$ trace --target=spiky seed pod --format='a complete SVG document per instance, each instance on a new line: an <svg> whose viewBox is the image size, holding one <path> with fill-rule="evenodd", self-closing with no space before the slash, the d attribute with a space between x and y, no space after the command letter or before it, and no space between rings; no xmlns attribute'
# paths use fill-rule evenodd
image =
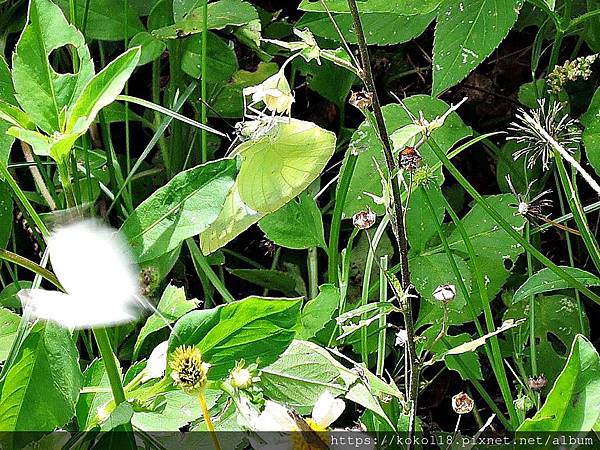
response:
<svg viewBox="0 0 600 450"><path fill-rule="evenodd" d="M196 394L202 391L206 385L207 379L207 375L210 365L202 360L201 353L197 348L184 345L176 348L172 356L170 366L173 370L171 375L176 385L186 392L192 394Z"/></svg>

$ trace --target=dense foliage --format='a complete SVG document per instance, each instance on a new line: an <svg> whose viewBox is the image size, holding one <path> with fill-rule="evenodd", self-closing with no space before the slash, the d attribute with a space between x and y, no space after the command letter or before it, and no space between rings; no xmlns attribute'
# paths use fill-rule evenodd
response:
<svg viewBox="0 0 600 450"><path fill-rule="evenodd" d="M599 185L600 169L600 3L596 0L309 0L280 2L263 0L0 0L0 387L0 439L2 448L23 448L41 439L40 448L98 448L108 445L85 432L119 431L117 448L164 448L184 438L174 432L160 445L152 431L207 431L188 448L261 448L260 431L310 431L294 448L327 448L331 440L316 432L338 429L412 437L434 432L458 448L462 436L514 437L522 433L577 432L589 437L600 431L600 358L595 345L600 335L593 319L600 305ZM106 224L118 230L128 250L122 249ZM129 279L128 251L135 266L134 289ZM133 296L143 304L142 311L129 309Z"/></svg>

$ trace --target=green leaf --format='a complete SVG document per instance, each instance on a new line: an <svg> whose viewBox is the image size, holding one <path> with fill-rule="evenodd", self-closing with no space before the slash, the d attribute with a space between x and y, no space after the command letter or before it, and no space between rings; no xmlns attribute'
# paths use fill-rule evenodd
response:
<svg viewBox="0 0 600 450"><path fill-rule="evenodd" d="M128 402L123 402L116 407L111 413L107 419L100 424L100 431L105 432L113 430L118 427L126 424L130 423L132 417L134 413L133 406Z"/></svg>
<svg viewBox="0 0 600 450"><path fill-rule="evenodd" d="M335 150L336 137L334 133L325 130L310 122L291 119L288 121L278 123L264 136L248 140L237 147L233 152L240 155L243 160L237 180L238 188L241 200L253 210L266 213L275 211L299 194L319 176Z"/></svg>
<svg viewBox="0 0 600 450"><path fill-rule="evenodd" d="M167 324L171 324L190 311L196 308L197 305L195 301L186 299L184 288L179 288L169 284L165 290L156 308L158 312L154 312L146 321L139 334L134 346L133 353L134 360L139 356L139 352L148 336L167 327Z"/></svg>
<svg viewBox="0 0 600 450"><path fill-rule="evenodd" d="M228 26L239 26L244 25L253 20L258 19L258 14L256 10L250 3L240 0L221 0L209 3L207 22L209 30L222 29ZM202 6L192 10L183 18L182 9L176 14L176 24L161 28L151 33L160 39L174 39L202 32L204 19ZM174 11L178 10L174 7Z"/></svg>
<svg viewBox="0 0 600 450"><path fill-rule="evenodd" d="M77 21L77 26L81 28L84 20L87 5L87 16L85 29L84 31L87 38L108 41L119 41L133 36L144 29L144 28L136 12L132 7L133 2L129 0L129 5L126 10L125 5L126 0L75 0L75 6ZM69 14L70 8L70 0L54 0L66 14Z"/></svg>
<svg viewBox="0 0 600 450"><path fill-rule="evenodd" d="M595 171L598 176L600 176L600 88L598 88L594 94L587 112L581 117L581 122L585 128L582 135L585 148L585 153L588 161Z"/></svg>
<svg viewBox="0 0 600 450"><path fill-rule="evenodd" d="M546 267L528 278L526 282L521 285L515 293L512 300L513 304L519 302L533 295L561 289L573 288L570 284ZM597 276L584 270L573 267L565 266L560 266L561 269L583 284L588 287L595 286L600 286L600 278Z"/></svg>
<svg viewBox="0 0 600 450"><path fill-rule="evenodd" d="M236 148L234 152L242 157L241 168L233 188L227 198L219 216L201 236L201 247L204 254L208 254L223 246L249 227L264 217L267 213L275 211L302 192L318 177L335 149L335 135L317 126L313 123L291 119L288 121L275 123L267 133L257 138L248 140Z"/></svg>
<svg viewBox="0 0 600 450"><path fill-rule="evenodd" d="M378 175L377 166L387 175L387 170L383 154L383 149L376 134L370 124L366 120L359 127L352 136L351 148L359 154L348 191L348 195L344 207L344 217L351 217L357 212L370 208L379 215L384 214L384 206L376 203L367 193L382 197L382 185ZM471 129L465 125L456 113L452 112L445 121L443 126L433 131L432 135L440 147L448 151L457 142L472 133ZM432 120L446 112L449 107L446 103L438 99L425 95L416 95L403 100L404 105L418 118L421 111L426 120ZM411 123L412 120L400 105L392 104L383 107L383 114L389 134ZM428 146L424 145L419 150L425 164L431 167L440 162ZM441 166L437 172L439 183L443 182Z"/></svg>
<svg viewBox="0 0 600 450"><path fill-rule="evenodd" d="M21 289L29 289L33 286L31 281L18 280L5 286L4 288L0 293L0 306L6 307L14 310L21 308L22 305L20 300L18 299L17 294Z"/></svg>
<svg viewBox="0 0 600 450"><path fill-rule="evenodd" d="M437 96L463 79L486 58L487 58L506 36L517 20L519 10L522 5L522 0L449 0L442 5L438 12L433 51L433 76L432 95Z"/></svg>
<svg viewBox="0 0 600 450"><path fill-rule="evenodd" d="M549 393L545 403L532 419L528 419L518 428L517 432L575 432L581 433L590 432L600 416L600 409L596 407L600 402L600 357L591 343L583 335L578 335L573 342L568 360L564 369L560 374Z"/></svg>
<svg viewBox="0 0 600 450"><path fill-rule="evenodd" d="M340 303L340 292L338 288L331 284L321 285L319 294L313 299L307 302L302 310L301 319L302 327L298 332L296 338L304 340L309 340L315 338L320 331L321 331L333 320Z"/></svg>
<svg viewBox="0 0 600 450"><path fill-rule="evenodd" d="M422 252L425 248L428 241L438 235L437 228L432 217L432 213L425 199L425 195L422 189L418 189L411 194L410 200L406 209L406 230L411 249L418 252ZM439 223L443 223L445 215L445 204L441 189L438 188L428 189L428 195L433 207L435 215Z"/></svg>
<svg viewBox="0 0 600 450"><path fill-rule="evenodd" d="M81 430L88 430L99 422L98 413L98 409L112 399L112 394L108 390L105 392L98 392L82 393L76 406L76 416L78 425ZM83 373L83 379L82 386L87 387L100 388L110 388L110 384L102 359L94 359Z"/></svg>
<svg viewBox="0 0 600 450"><path fill-rule="evenodd" d="M0 163L6 167L8 163L11 149L14 138L6 133L11 124L15 125L16 123L11 121L12 113L7 119L4 112L7 108L9 113L15 109L19 115L20 110L16 108L17 102L14 96L14 89L10 71L4 57L0 55ZM0 181L3 179L0 174Z"/></svg>
<svg viewBox="0 0 600 450"><path fill-rule="evenodd" d="M341 107L345 102L356 78L354 73L344 68L338 66L332 62L321 58L320 64L316 61L312 61L308 63L302 58L296 58L293 63L293 67L298 69L305 77L309 88L328 100Z"/></svg>
<svg viewBox="0 0 600 450"><path fill-rule="evenodd" d="M442 1L440 0L370 0L366 1L358 1L357 6L362 18L365 14L372 13L391 13L409 15L424 14L435 10ZM350 13L350 9L346 0L327 0L324 2L330 12L341 13ZM305 11L320 12L327 12L321 2L314 2L310 0L303 0L298 8Z"/></svg>
<svg viewBox="0 0 600 450"><path fill-rule="evenodd" d="M0 431L51 431L66 424L73 417L81 383L81 374L78 362L78 352L68 330L48 322L44 325L40 323L36 324L24 341L20 349L15 362L7 372L0 394ZM11 440L27 439L27 436L12 434Z"/></svg>
<svg viewBox="0 0 600 450"><path fill-rule="evenodd" d="M69 111L69 118L67 124L67 132L84 133L92 123L100 110L114 101L121 92L136 66L139 60L141 52L140 48L136 47L128 50L108 65L89 82Z"/></svg>
<svg viewBox="0 0 600 450"><path fill-rule="evenodd" d="M94 73L92 60L83 35L72 25L68 23L59 7L48 0L32 0L29 6L28 21L17 44L13 58L13 81L18 102L22 108L36 124L40 128L48 134L61 131L64 120L64 110L81 92ZM66 73L62 74L56 73L50 64L48 57L52 51L68 45L72 45L79 59L79 71L75 74Z"/></svg>
<svg viewBox="0 0 600 450"><path fill-rule="evenodd" d="M21 320L20 316L5 308L0 308L0 362L4 362L6 359L9 353L16 335L19 324Z"/></svg>
<svg viewBox="0 0 600 450"><path fill-rule="evenodd" d="M146 199L127 219L120 229L128 239L139 262L156 258L174 249L184 240L203 232L218 216L233 184L236 171L236 162L232 159L222 159L198 166L180 173Z"/></svg>
<svg viewBox="0 0 600 450"><path fill-rule="evenodd" d="M208 373L209 379L219 380L224 378L237 361L243 359L249 362L257 360L262 367L275 361L291 342L296 331L302 299L281 299L254 297L249 297L244 300L233 302L208 310L193 311L182 317L177 323L169 340L169 352L182 345L196 346L202 353L204 360L212 365Z"/></svg>
<svg viewBox="0 0 600 450"><path fill-rule="evenodd" d="M327 248L324 237L323 223L320 211L315 201L310 195L303 193L298 197L298 201L293 200L288 203L275 212L268 215L259 222L259 226L268 239L280 246L293 249L305 249L313 247L318 247Z"/></svg>
<svg viewBox="0 0 600 450"><path fill-rule="evenodd" d="M283 294L292 296L295 295L296 283L295 279L290 275L276 270L264 269L229 269L228 271L233 275L237 277L261 287L283 293Z"/></svg>
<svg viewBox="0 0 600 450"><path fill-rule="evenodd" d="M340 375L340 371L326 352L316 352L317 345L295 340L281 357L272 364L261 371L261 377L260 386L267 397L274 400L285 404L292 408L300 414L309 414L320 395L327 390L335 396L347 393L347 385Z"/></svg>
<svg viewBox="0 0 600 450"><path fill-rule="evenodd" d="M243 116L243 88L256 85L261 83L269 77L275 74L279 69L278 64L260 62L255 71L239 70L232 75L229 82L220 86L215 86L217 93L210 100L212 109L207 112L212 115L219 116L225 118L238 118Z"/></svg>
<svg viewBox="0 0 600 450"><path fill-rule="evenodd" d="M209 83L219 83L230 79L233 74L238 70L238 64L236 55L234 49L230 46L221 38L210 31L207 35L207 64L206 81ZM181 63L182 70L193 78L201 78L202 39L202 35L195 35L185 39L183 46L183 53Z"/></svg>
<svg viewBox="0 0 600 450"><path fill-rule="evenodd" d="M140 58L137 64L139 66L144 65L157 59L162 55L166 48L166 44L149 33L144 31L141 31L134 36L129 43L129 49L139 46L141 47L141 53Z"/></svg>
<svg viewBox="0 0 600 450"><path fill-rule="evenodd" d="M566 295L553 295L549 296L538 296L534 302L535 311L532 315L530 302L520 302L511 305L504 315L504 320L513 319L526 321L510 335L515 342L515 348L522 350L526 358L531 354L530 347L525 345L529 342L530 332L530 323L531 317L535 317L534 334L537 365L538 374L542 373L550 380L554 380L563 368L567 358L569 349L575 337L579 333L587 334L589 330L589 323L584 311L584 316L581 320L576 299ZM544 393L551 387L547 386Z"/></svg>
<svg viewBox="0 0 600 450"><path fill-rule="evenodd" d="M421 35L429 25L435 17L434 13L419 15L402 15L389 13L367 13L361 15L361 19L368 43L372 45L390 45L407 42ZM327 14L321 13L306 13L295 26L300 29L306 26L314 35L338 42L340 41L339 35L333 27ZM356 36L354 32L351 14L334 14L333 16L346 41L357 44Z"/></svg>

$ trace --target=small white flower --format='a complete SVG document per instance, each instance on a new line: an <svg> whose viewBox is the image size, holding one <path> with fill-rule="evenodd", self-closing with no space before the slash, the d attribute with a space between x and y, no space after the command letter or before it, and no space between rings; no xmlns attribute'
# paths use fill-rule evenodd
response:
<svg viewBox="0 0 600 450"><path fill-rule="evenodd" d="M252 103L255 104L262 101L271 112L282 113L290 114L292 104L295 100L289 84L285 76L285 63L278 72L265 80L261 84L243 89L243 96L252 96Z"/></svg>
<svg viewBox="0 0 600 450"><path fill-rule="evenodd" d="M407 331L404 329L400 329L397 334L396 336L395 345L398 346L404 346L408 340Z"/></svg>
<svg viewBox="0 0 600 450"><path fill-rule="evenodd" d="M141 379L141 384L153 378L161 378L164 374L166 369L167 361L168 341L165 341L158 345L157 345L151 353L145 368L143 370L144 373Z"/></svg>
<svg viewBox="0 0 600 450"><path fill-rule="evenodd" d="M75 329L104 327L136 320L145 301L140 295L138 274L127 246L116 231L96 221L86 220L58 227L50 236L47 242L52 268L66 293L39 289L21 290L18 295L26 312L35 318L53 321L64 327Z"/></svg>
<svg viewBox="0 0 600 450"><path fill-rule="evenodd" d="M451 284L445 284L437 287L432 294L435 299L439 301L446 302L453 300L456 295L456 289L455 285Z"/></svg>

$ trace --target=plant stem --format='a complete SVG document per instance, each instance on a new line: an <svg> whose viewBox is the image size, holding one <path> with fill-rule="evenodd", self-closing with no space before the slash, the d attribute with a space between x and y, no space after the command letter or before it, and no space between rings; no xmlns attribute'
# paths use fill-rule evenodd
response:
<svg viewBox="0 0 600 450"><path fill-rule="evenodd" d="M308 295L309 299L314 299L318 294L318 251L317 247L313 247L308 249L307 261L308 273L308 280L309 288Z"/></svg>
<svg viewBox="0 0 600 450"><path fill-rule="evenodd" d="M491 217L508 234L516 241L523 246L525 250L531 253L533 257L560 277L596 303L600 304L600 297L575 278L563 270L544 255L526 240L488 203L468 181L448 158L441 148L437 144L434 139L430 137L427 142L430 147L448 171L471 196Z"/></svg>
<svg viewBox="0 0 600 450"><path fill-rule="evenodd" d="M356 0L347 0L348 5L352 16L355 34L357 39L362 67L361 74L367 90L372 93L372 106L377 125L378 134L382 144L387 168L391 178L392 198L391 224L398 245L400 256L400 280L402 288L407 292L410 288L410 278L408 262L408 244L405 231L403 207L401 200L399 178L394 176L396 166L391 145L385 124L381 107L375 86L370 63L368 48ZM416 352L414 323L413 318L412 305L408 296L403 308L403 313L407 335L407 350L410 376L408 402L410 409L410 416L408 430L408 438L412 438L415 427L419 378L419 364ZM412 443L408 448L412 448Z"/></svg>
<svg viewBox="0 0 600 450"><path fill-rule="evenodd" d="M566 170L566 168L559 152L555 150L555 160L562 186L564 192L568 203L572 212L579 231L596 269L600 271L600 247L596 239L591 231L577 192L577 187L571 180Z"/></svg>
<svg viewBox="0 0 600 450"><path fill-rule="evenodd" d="M205 125L207 121L207 107L206 105L208 101L207 94L207 84L206 80L207 70L207 51L208 29L208 0L204 0L203 7L203 16L201 42L201 123ZM208 138L206 130L202 129L201 132L201 162L203 163L207 161L208 155Z"/></svg>
<svg viewBox="0 0 600 450"><path fill-rule="evenodd" d="M379 329L377 353L376 375L379 377L383 376L385 358L386 342L386 337L387 319L385 314L382 314L379 319ZM388 301L387 294L387 283L386 272L388 268L388 255L385 255L380 258L379 284L379 302L383 303Z"/></svg>
<svg viewBox="0 0 600 450"><path fill-rule="evenodd" d="M217 436L215 430L214 425L211 419L210 415L203 392L201 391L197 396L203 415L206 425L212 439L215 450L222 450Z"/></svg>
<svg viewBox="0 0 600 450"><path fill-rule="evenodd" d="M221 295L226 302L231 302L235 300L234 298L217 275L212 269L206 258L199 249L197 243L191 238L187 238L186 242L196 268L204 273L215 288Z"/></svg>
<svg viewBox="0 0 600 450"><path fill-rule="evenodd" d="M339 282L338 267L339 256L338 252L341 224L345 202L347 196L348 190L356 164L358 156L350 147L348 150L347 156L341 168L341 174L336 194L329 237L328 254L328 281L336 286Z"/></svg>

